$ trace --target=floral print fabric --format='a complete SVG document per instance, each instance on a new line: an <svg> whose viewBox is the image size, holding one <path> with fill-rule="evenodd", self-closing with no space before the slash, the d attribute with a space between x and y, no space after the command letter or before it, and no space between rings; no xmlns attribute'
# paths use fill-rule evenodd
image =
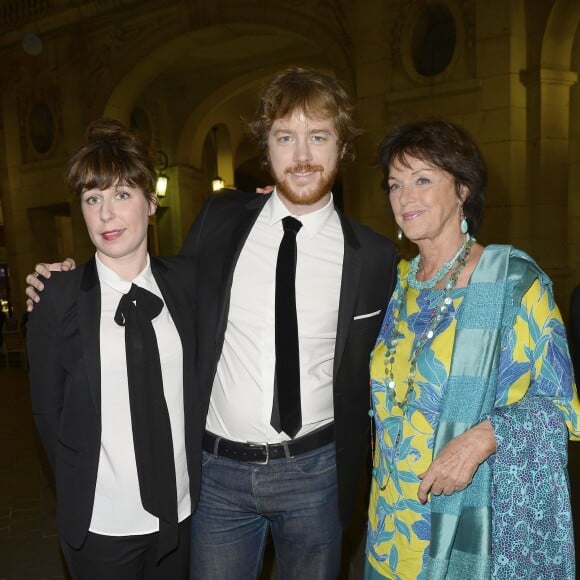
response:
<svg viewBox="0 0 580 580"><path fill-rule="evenodd" d="M405 396L410 355L442 296L442 290L408 291L402 313L394 312L398 295L404 283L409 263L402 261L399 266L399 284L387 311L382 329L371 357L371 392L376 431L376 444L370 502L367 547L368 560L374 570L386 578L423 578L428 555L430 535L430 503L423 505L417 499L419 476L431 464L434 433L438 423L442 398L449 373L457 318L466 289L454 289L451 295L453 303L420 354L414 381L415 386L404 412L386 395L386 379L389 363L385 364L385 342L391 335L394 316L400 319L398 341L393 370L397 400L402 401ZM550 291L536 281L525 294L513 329L503 336L496 399L496 408L515 403L527 393L548 397L562 409L569 429L578 436L578 401L573 388L564 330L561 318Z"/></svg>

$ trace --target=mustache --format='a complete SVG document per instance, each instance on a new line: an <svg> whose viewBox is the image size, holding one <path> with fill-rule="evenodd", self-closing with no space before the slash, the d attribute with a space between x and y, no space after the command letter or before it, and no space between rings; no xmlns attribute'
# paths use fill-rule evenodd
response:
<svg viewBox="0 0 580 580"><path fill-rule="evenodd" d="M321 165L314 165L307 163L303 164L296 164L286 169L284 173L298 173L319 172L323 173L324 169Z"/></svg>

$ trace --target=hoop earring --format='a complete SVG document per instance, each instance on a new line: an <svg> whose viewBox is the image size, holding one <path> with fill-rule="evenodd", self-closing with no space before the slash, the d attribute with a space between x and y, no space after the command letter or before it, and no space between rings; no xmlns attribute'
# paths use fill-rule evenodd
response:
<svg viewBox="0 0 580 580"><path fill-rule="evenodd" d="M401 241L403 240L403 232L401 228L398 228L397 234L397 238L400 242Z"/></svg>
<svg viewBox="0 0 580 580"><path fill-rule="evenodd" d="M467 221L462 211L462 218L460 224L460 230L462 234L467 234L469 229Z"/></svg>

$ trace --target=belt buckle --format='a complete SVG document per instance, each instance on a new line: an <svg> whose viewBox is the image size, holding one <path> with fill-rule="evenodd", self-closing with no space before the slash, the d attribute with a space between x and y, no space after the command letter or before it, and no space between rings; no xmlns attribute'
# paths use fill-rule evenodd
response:
<svg viewBox="0 0 580 580"><path fill-rule="evenodd" d="M254 447L264 447L265 449L266 456L264 461L250 461L249 463L255 464L258 465L267 465L269 462L269 447L268 443L264 443L254 442L248 441L247 444Z"/></svg>

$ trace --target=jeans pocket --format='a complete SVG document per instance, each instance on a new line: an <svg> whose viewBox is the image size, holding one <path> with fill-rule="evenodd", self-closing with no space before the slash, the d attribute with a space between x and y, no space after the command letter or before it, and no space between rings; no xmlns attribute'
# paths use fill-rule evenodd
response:
<svg viewBox="0 0 580 580"><path fill-rule="evenodd" d="M215 456L213 454L209 453L204 450L203 452L202 450L201 464L202 468L208 465L212 460Z"/></svg>
<svg viewBox="0 0 580 580"><path fill-rule="evenodd" d="M293 456L292 461L296 470L305 475L317 476L327 473L336 468L336 461L334 443L331 443L323 447L294 457Z"/></svg>

